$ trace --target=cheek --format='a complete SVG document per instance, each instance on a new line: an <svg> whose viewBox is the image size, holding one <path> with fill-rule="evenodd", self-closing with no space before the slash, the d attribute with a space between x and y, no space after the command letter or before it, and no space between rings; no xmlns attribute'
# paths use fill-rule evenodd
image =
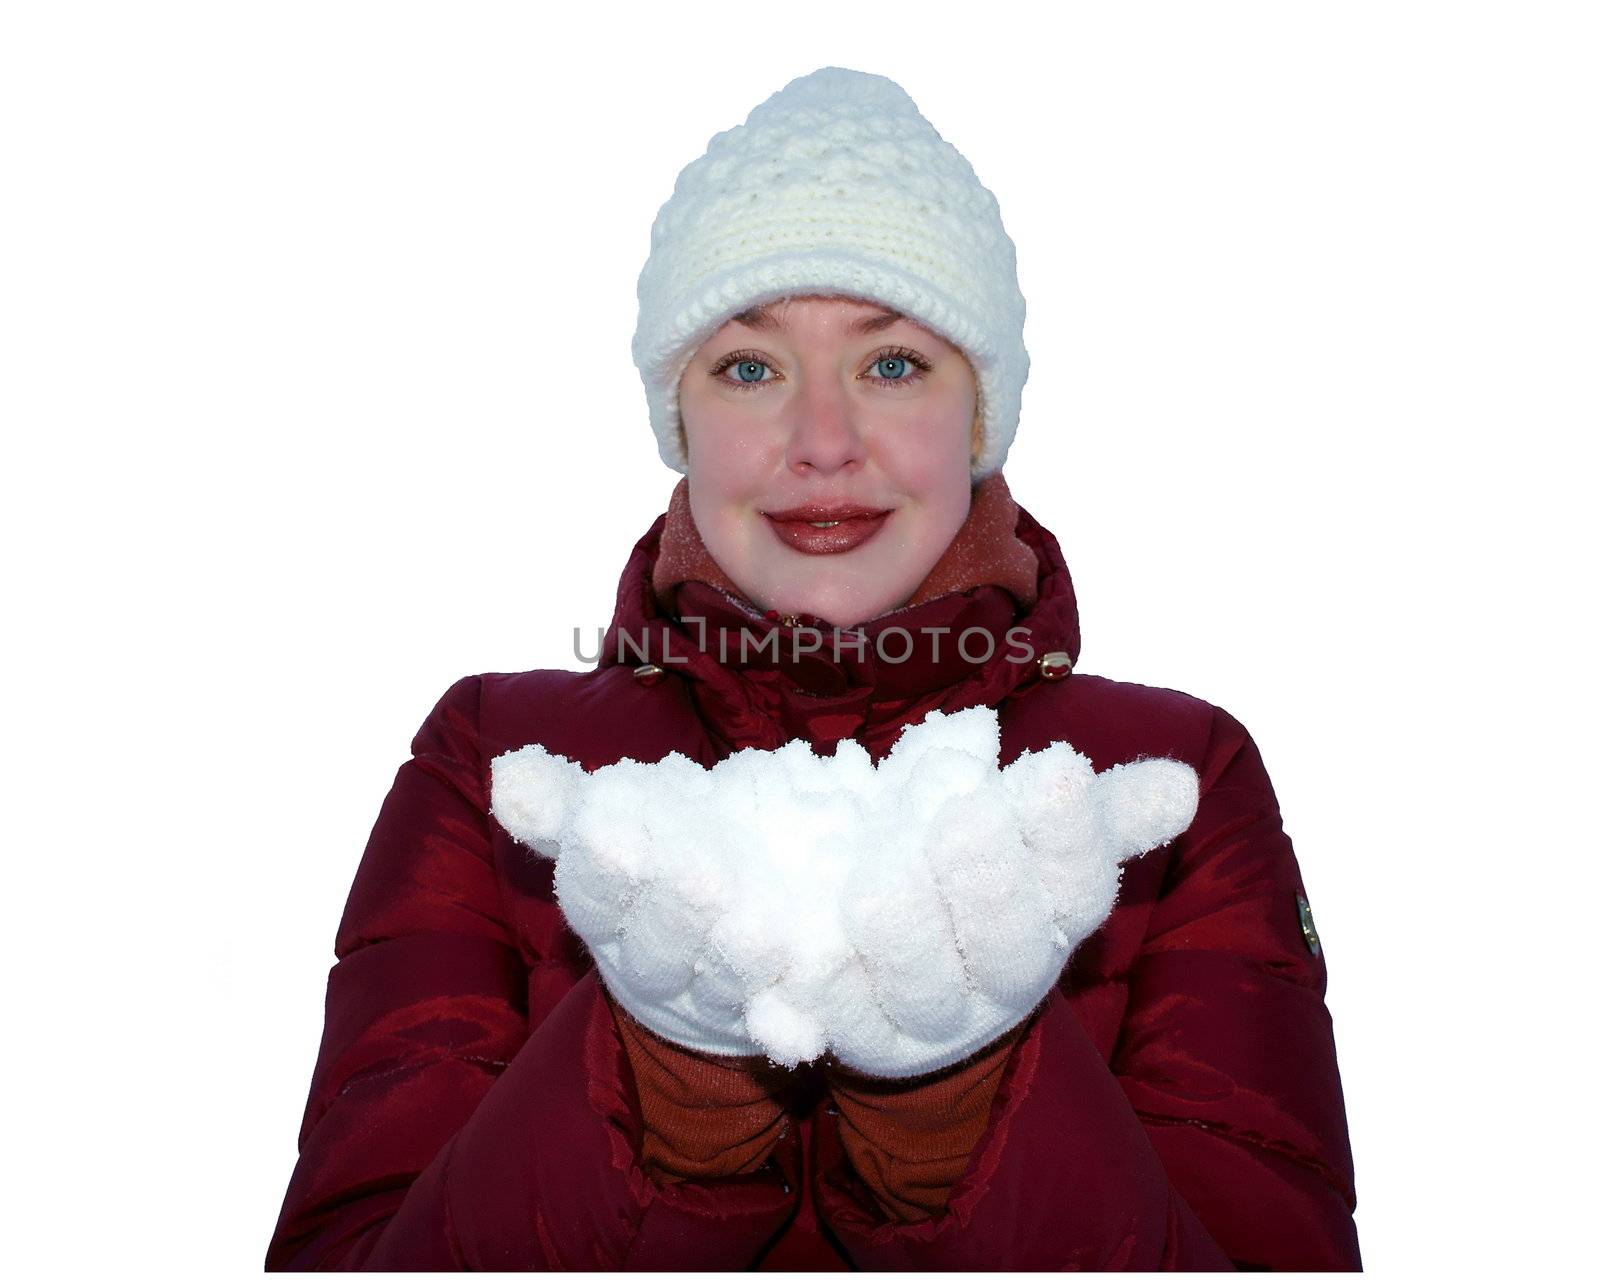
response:
<svg viewBox="0 0 1600 1280"><path fill-rule="evenodd" d="M713 556L729 570L744 566L755 528L753 509L768 496L771 466L746 421L728 412L726 405L715 405L698 417L688 418L689 456L688 476L694 521Z"/></svg>
<svg viewBox="0 0 1600 1280"><path fill-rule="evenodd" d="M747 419L737 412L737 408L711 397L699 404L685 404L683 409L688 447L689 469L697 487L708 497L714 495L728 501L747 495L759 487L761 464L755 436Z"/></svg>
<svg viewBox="0 0 1600 1280"><path fill-rule="evenodd" d="M969 404L915 406L883 436L879 456L882 466L896 478L898 488L931 503L953 495L959 501L970 487L971 450L973 406Z"/></svg>

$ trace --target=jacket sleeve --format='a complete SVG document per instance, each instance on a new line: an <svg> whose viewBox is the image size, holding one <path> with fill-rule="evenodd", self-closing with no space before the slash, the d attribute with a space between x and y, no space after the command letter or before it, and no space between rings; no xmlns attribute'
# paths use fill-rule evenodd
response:
<svg viewBox="0 0 1600 1280"><path fill-rule="evenodd" d="M798 1142L779 1143L769 1164L752 1174L663 1187L646 1177L639 1163L641 1128L638 1098L622 1043L594 969L581 978L531 1033L527 1023L528 968L506 916L494 864L477 723L480 678L458 680L429 713L382 806L354 880L335 942L324 1029L299 1138L299 1155L266 1256L266 1270L485 1270L725 1268L745 1266L781 1228L795 1206Z"/></svg>
<svg viewBox="0 0 1600 1280"><path fill-rule="evenodd" d="M824 1218L862 1269L1359 1270L1353 1173L1320 950L1303 931L1296 896L1304 894L1303 880L1257 747L1236 719L1216 708L1201 773L1201 796L1194 823L1175 843L1166 879L1132 970L1121 1036L1109 1064L1097 1051L1059 985L1033 1014L1002 1075L989 1123L941 1213L925 1221L896 1222L881 1212L846 1159L835 1118L819 1114L815 1132L815 1192Z"/></svg>

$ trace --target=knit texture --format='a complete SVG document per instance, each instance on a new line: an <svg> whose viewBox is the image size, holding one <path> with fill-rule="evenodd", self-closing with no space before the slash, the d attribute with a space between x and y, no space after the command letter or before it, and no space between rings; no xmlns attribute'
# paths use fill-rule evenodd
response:
<svg viewBox="0 0 1600 1280"><path fill-rule="evenodd" d="M1141 759L1096 773L1090 760L1060 740L1001 767L998 713L982 705L909 724L877 765L855 739L843 739L826 758L800 737L775 750L741 749L708 769L675 751L653 764L627 758L592 772L535 742L491 760L491 811L511 836L556 863L553 884L565 918L590 951L608 989L629 1012L657 1033L688 1047L729 1056L760 1053L788 1067L831 1051L842 1065L875 1077L910 1077L959 1061L1018 1023L1045 997L1077 945L1104 922L1115 902L1123 862L1177 837L1196 813L1199 780L1192 766L1172 759Z"/></svg>
<svg viewBox="0 0 1600 1280"><path fill-rule="evenodd" d="M766 1160L790 1119L782 1098L793 1090L793 1073L756 1057L727 1058L707 1055L684 1048L658 1036L632 1018L606 993L633 1075L642 1118L641 1165L660 1183L736 1176L755 1172Z"/></svg>
<svg viewBox="0 0 1600 1280"><path fill-rule="evenodd" d="M1005 1064L1030 1025L1024 1021L963 1062L927 1076L904 1080L878 1080L835 1068L827 1071L829 1093L839 1113L839 1139L853 1168L885 1216L903 1222L918 1221L942 1211L954 1186L971 1162L973 1152L987 1128Z"/></svg>
<svg viewBox="0 0 1600 1280"><path fill-rule="evenodd" d="M1024 1022L962 1062L925 1076L899 1080L875 1080L825 1063L820 1073L779 1067L758 1056L732 1058L703 1054L662 1038L631 1017L607 992L605 996L629 1060L641 1113L640 1165L661 1184L741 1176L760 1170L787 1129L818 1102L818 1080L840 1118L840 1140L854 1170L886 1217L903 1222L919 1221L942 1210L987 1127L1006 1061L1029 1024Z"/></svg>
<svg viewBox="0 0 1600 1280"><path fill-rule="evenodd" d="M912 606L945 594L991 584L1004 588L1026 609L1037 600L1038 555L1015 534L1018 509L1002 473L996 472L975 484L969 513L947 548L903 607ZM677 587L684 581L699 580L744 599L742 590L729 578L704 545L692 515L687 477L678 481L670 497L651 585L663 608L673 609Z"/></svg>
<svg viewBox="0 0 1600 1280"><path fill-rule="evenodd" d="M983 447L971 470L975 480L1001 468L1015 434L1030 361L1022 339L1026 303L1018 287L1015 248L1003 225L997 201L962 154L936 131L901 86L885 77L830 65L793 81L752 110L744 124L714 135L705 154L684 168L652 225L650 253L636 284L640 312L632 344L661 458L674 471L688 472L678 400L678 381L700 345L740 310L788 296L811 293L852 297L885 304L931 329L962 350L977 374Z"/></svg>

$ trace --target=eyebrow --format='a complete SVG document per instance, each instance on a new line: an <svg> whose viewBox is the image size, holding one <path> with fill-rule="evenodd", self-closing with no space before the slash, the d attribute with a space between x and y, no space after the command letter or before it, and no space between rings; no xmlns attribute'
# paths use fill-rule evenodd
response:
<svg viewBox="0 0 1600 1280"><path fill-rule="evenodd" d="M760 331L772 331L787 327L763 305L736 314L732 319L750 328ZM879 332L904 318L898 311L887 311L880 314L858 318L846 327L849 334L867 334Z"/></svg>

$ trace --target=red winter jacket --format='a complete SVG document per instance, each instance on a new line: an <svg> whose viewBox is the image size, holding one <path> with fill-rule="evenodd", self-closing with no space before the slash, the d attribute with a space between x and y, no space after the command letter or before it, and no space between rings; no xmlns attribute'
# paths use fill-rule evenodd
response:
<svg viewBox="0 0 1600 1280"><path fill-rule="evenodd" d="M895 625L910 633L882 646L905 662L880 662L875 645L794 654L791 630L705 582L683 584L672 616L661 616L649 584L665 516L633 548L597 668L467 676L447 690L418 733L373 828L337 934L323 1037L299 1138L300 1154L265 1261L267 1270L798 1269L1359 1269L1353 1174L1320 946L1311 925L1303 880L1256 744L1228 712L1182 693L1012 660L1017 625L1036 656L1080 651L1075 595L1055 538L1021 509L1016 532L1040 556L1039 601L1020 617L1013 597L992 585L940 596L862 625L869 639ZM620 1035L584 946L565 925L552 895L552 863L514 842L489 814L489 761L535 740L589 768L679 751L707 766L745 745L771 750L800 735L822 748L852 735L880 759L904 725L979 704L1000 709L1002 761L1065 739L1102 769L1146 755L1189 761L1201 775L1198 814L1182 837L1127 863L1113 914L1077 951L1007 1058L986 1131L940 1214L910 1224L885 1217L847 1160L832 1109L819 1105L786 1130L765 1166L744 1176L660 1184L642 1172L640 1105ZM994 637L993 654L954 652L953 639L976 628ZM784 644L739 655L739 630L760 636L777 627Z"/></svg>

